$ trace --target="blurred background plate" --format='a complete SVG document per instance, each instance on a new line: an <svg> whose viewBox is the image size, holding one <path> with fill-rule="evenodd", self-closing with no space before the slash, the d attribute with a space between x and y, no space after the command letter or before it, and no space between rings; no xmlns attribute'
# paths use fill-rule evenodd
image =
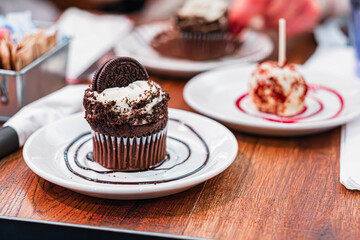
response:
<svg viewBox="0 0 360 240"><path fill-rule="evenodd" d="M145 66L152 73L176 77L189 77L204 71L210 70L214 68L232 64L244 64L263 60L271 54L274 48L271 40L266 34L254 31L255 30L246 29L241 33L242 45L240 49L232 56L228 56L220 59L208 61L195 61L165 57L157 53L150 45L151 40L159 33L171 27L170 22L157 22L139 26L127 37L116 46L115 49L116 54L122 56L130 56L135 58Z"/></svg>

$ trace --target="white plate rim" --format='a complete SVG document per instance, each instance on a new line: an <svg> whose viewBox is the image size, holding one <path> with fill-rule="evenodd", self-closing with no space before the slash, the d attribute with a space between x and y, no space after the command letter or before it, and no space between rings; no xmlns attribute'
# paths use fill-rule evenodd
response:
<svg viewBox="0 0 360 240"><path fill-rule="evenodd" d="M219 168L215 169L182 179L164 183L150 184L138 185L104 184L91 182L97 186L95 187L90 185L77 182L71 182L62 178L53 176L42 169L32 162L27 150L29 147L37 137L39 135L48 128L50 128L62 121L72 118L76 118L83 115L82 112L66 117L47 125L41 128L31 135L24 145L23 152L23 157L25 162L32 171L39 176L44 179L57 185L70 189L74 189L79 191L88 192L99 194L133 194L140 193L144 194L156 192L160 192L170 190L188 187L197 185L219 174L228 168L233 162L235 160L238 153L238 146L236 138L230 130L221 124L211 119L201 115L183 110L169 108L169 115L173 112L189 114L206 120L207 121L211 121L223 130L232 138L231 142L235 145L230 149L234 149L230 153L229 161L228 161Z"/></svg>
<svg viewBox="0 0 360 240"><path fill-rule="evenodd" d="M273 130L314 130L319 128L324 129L342 125L343 124L349 122L355 118L360 115L360 108L356 111L343 116L339 116L335 118L331 119L324 120L316 122L304 122L288 124L284 124L280 123L272 122L261 121L261 122L244 121L240 118L235 121L233 121L227 117L210 111L202 106L192 99L191 92L193 86L204 79L208 76L217 73L217 74L238 68L244 69L245 68L252 68L256 65L250 64L246 66L241 66L237 65L227 66L219 68L206 72L197 75L189 80L185 86L183 92L183 96L186 103L192 108L196 111L200 113L210 117L214 119L225 123L258 128ZM296 66L304 71L306 71L304 67L300 66ZM321 74L319 71L315 73ZM316 71L310 70L314 73ZM325 83L324 86L328 86Z"/></svg>

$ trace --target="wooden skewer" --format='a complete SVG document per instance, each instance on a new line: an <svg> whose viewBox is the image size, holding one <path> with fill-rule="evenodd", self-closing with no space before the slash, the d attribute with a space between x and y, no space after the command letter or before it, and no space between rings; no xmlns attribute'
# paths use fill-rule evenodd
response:
<svg viewBox="0 0 360 240"><path fill-rule="evenodd" d="M286 61L286 23L285 19L281 18L280 20L279 18L279 39L278 64L281 67L285 65Z"/></svg>

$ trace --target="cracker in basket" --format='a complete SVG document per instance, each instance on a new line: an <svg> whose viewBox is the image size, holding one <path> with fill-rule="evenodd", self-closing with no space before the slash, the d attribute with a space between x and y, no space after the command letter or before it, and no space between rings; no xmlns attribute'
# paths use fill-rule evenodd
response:
<svg viewBox="0 0 360 240"><path fill-rule="evenodd" d="M4 35L0 40L0 68L19 71L20 70L47 52L56 45L57 33L49 34L51 35L46 34L44 30L40 29L37 33L32 34L26 37L17 45L11 41L10 35L6 36Z"/></svg>
<svg viewBox="0 0 360 240"><path fill-rule="evenodd" d="M48 51L54 47L56 46L57 42L57 32L53 32L55 33L46 36L46 39Z"/></svg>
<svg viewBox="0 0 360 240"><path fill-rule="evenodd" d="M14 64L14 69L17 71L21 70L24 67L29 64L35 59L34 52L34 43L29 43L31 44L26 44L24 45L20 48L18 47L15 52L14 54L14 58L15 60L13 66Z"/></svg>
<svg viewBox="0 0 360 240"><path fill-rule="evenodd" d="M8 49L6 41L5 39L1 39L0 42L0 58L1 66L2 68L7 70L11 70L10 56L9 47Z"/></svg>
<svg viewBox="0 0 360 240"><path fill-rule="evenodd" d="M7 42L7 44L10 54L10 59L11 69L13 70L15 69L15 65L14 65L16 57L16 51L17 47L15 43L11 40Z"/></svg>
<svg viewBox="0 0 360 240"><path fill-rule="evenodd" d="M35 39L35 45L36 55L39 56L43 55L56 45L56 31L54 34L48 35L46 34L44 30L40 30L35 36L33 36Z"/></svg>
<svg viewBox="0 0 360 240"><path fill-rule="evenodd" d="M4 38L7 47L10 55L10 63L12 71L14 69L13 60L13 54L16 50L16 48L17 48L15 43L11 40L10 35L8 37Z"/></svg>
<svg viewBox="0 0 360 240"><path fill-rule="evenodd" d="M15 70L18 71L32 62L47 52L56 45L56 33L48 36L45 34L44 30L40 30L38 33L32 34L28 36L22 41L18 45L16 51L12 50L12 59L13 65Z"/></svg>
<svg viewBox="0 0 360 240"><path fill-rule="evenodd" d="M14 68L17 72L18 71L29 64L40 56L36 45L38 40L36 34L33 34L28 36L19 43L15 53L15 57Z"/></svg>

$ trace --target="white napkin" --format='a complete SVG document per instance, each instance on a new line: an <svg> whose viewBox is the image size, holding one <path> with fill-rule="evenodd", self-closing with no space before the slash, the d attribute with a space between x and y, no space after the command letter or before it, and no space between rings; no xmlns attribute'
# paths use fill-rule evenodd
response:
<svg viewBox="0 0 360 240"><path fill-rule="evenodd" d="M57 26L61 34L64 34L72 38L70 48L66 75L69 81L72 82L84 72L89 67L108 51L127 34L131 31L133 24L129 19L123 16L115 15L97 15L75 8L68 8L61 16L57 23Z"/></svg>
<svg viewBox="0 0 360 240"><path fill-rule="evenodd" d="M355 50L351 47L347 46L347 41L345 37L338 26L338 21L334 20L330 20L316 29L315 34L317 40L320 45L312 57L306 62L305 67L314 69L325 72L334 76L338 76L340 81L352 81L360 84L360 78L356 76L355 63L356 65L355 54ZM360 120L359 118L347 124L342 127L341 136L340 169L340 181L347 189L354 190L360 190L360 150L359 146L360 140Z"/></svg>
<svg viewBox="0 0 360 240"><path fill-rule="evenodd" d="M342 127L341 136L340 170L340 182L348 189L355 190L360 190L360 150L359 146L360 140L360 120L359 118ZM319 48L314 55L305 66L309 68L313 68L320 71L323 71L334 76L338 76L339 81L352 81L360 84L360 79L355 76L355 62L354 49L351 47L339 47L335 48Z"/></svg>
<svg viewBox="0 0 360 240"><path fill-rule="evenodd" d="M40 128L59 119L80 111L82 110L82 101L84 94L84 92L88 85L69 85L24 107L3 125L12 127L17 132L19 139L19 145L22 147L30 135Z"/></svg>
<svg viewBox="0 0 360 240"><path fill-rule="evenodd" d="M340 47L325 47L319 46L316 50L312 57L304 64L304 67L315 70L318 72L324 72L330 75L340 76L342 80L347 81L356 81L360 82L360 80L356 76L354 48L346 46Z"/></svg>
<svg viewBox="0 0 360 240"><path fill-rule="evenodd" d="M360 154L360 150L359 146L360 140L360 118L342 127L341 138L340 166L340 181L347 189L354 190L360 190L360 157L359 159Z"/></svg>

